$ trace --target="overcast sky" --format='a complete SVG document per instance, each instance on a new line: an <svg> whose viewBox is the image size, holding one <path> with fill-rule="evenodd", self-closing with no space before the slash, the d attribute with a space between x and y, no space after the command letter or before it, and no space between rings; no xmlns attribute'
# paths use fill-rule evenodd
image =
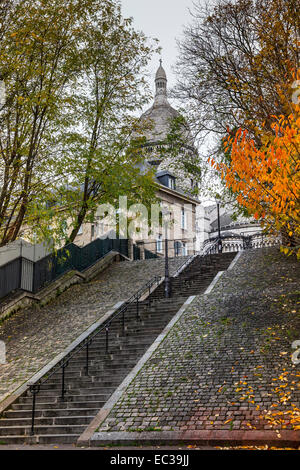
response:
<svg viewBox="0 0 300 470"><path fill-rule="evenodd" d="M123 17L134 17L134 27L144 32L146 36L159 39L162 52L163 65L167 73L169 87L174 86L176 79L171 68L175 63L178 52L175 40L181 38L184 26L190 22L191 18L189 11L193 6L193 0L121 0L123 11ZM149 68L152 81L159 64L159 55L154 56Z"/></svg>
<svg viewBox="0 0 300 470"><path fill-rule="evenodd" d="M133 17L135 29L143 31L146 36L159 39L162 49L161 56L163 60L163 65L166 71L168 80L168 87L170 88L174 86L176 82L176 77L171 68L175 65L178 52L176 40L183 37L184 26L188 24L193 20L189 10L193 10L193 0L121 0L124 17ZM154 92L154 80L156 71L159 65L160 55L155 55L152 60L149 67L149 82ZM209 141L203 145L203 151L207 151ZM204 205L211 204L211 200L204 201ZM204 5L207 0L202 0ZM213 0L208 3L213 4ZM176 103L172 103L176 108ZM150 107L147 104L146 108Z"/></svg>

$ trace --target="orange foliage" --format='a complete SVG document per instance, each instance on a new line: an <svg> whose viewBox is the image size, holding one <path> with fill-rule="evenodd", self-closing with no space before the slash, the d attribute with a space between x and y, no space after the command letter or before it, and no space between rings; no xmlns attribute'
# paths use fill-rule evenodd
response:
<svg viewBox="0 0 300 470"><path fill-rule="evenodd" d="M263 128L259 133L261 144L259 148L247 132L239 129L233 137L229 134L225 139L225 150L230 151L231 163L211 163L219 171L227 186L236 194L238 203L243 206L257 219L262 219L263 225L267 228L287 234L291 241L290 245L296 245L297 254L300 258L299 240L300 236L300 108L300 103L291 105L292 111L289 116L273 116L272 133L268 132ZM285 246L282 250L287 253L292 250Z"/></svg>

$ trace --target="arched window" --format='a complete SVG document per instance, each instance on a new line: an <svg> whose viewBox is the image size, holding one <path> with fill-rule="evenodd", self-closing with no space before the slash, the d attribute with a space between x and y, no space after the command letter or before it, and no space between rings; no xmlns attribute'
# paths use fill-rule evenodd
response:
<svg viewBox="0 0 300 470"><path fill-rule="evenodd" d="M180 241L175 241L174 244L174 248L175 256L180 256L182 247L182 245Z"/></svg>

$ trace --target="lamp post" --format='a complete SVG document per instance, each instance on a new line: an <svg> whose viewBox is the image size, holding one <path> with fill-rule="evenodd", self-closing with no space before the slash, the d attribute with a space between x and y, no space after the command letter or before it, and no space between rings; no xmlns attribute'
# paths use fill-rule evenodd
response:
<svg viewBox="0 0 300 470"><path fill-rule="evenodd" d="M220 200L218 199L216 199L217 207L217 211L218 229L218 252L219 254L222 253L222 241L221 236L220 219Z"/></svg>
<svg viewBox="0 0 300 470"><path fill-rule="evenodd" d="M169 270L168 249L168 223L167 216L168 216L170 212L169 211L165 206L162 210L162 214L165 218L164 222L165 230L165 298L169 298L170 296L170 281Z"/></svg>

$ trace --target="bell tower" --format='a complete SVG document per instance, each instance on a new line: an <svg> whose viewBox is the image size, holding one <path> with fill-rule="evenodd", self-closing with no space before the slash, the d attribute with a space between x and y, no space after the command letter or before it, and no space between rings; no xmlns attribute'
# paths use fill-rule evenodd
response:
<svg viewBox="0 0 300 470"><path fill-rule="evenodd" d="M167 78L166 73L163 67L162 66L162 59L160 59L160 65L156 73L155 81L156 91L154 103L154 107L156 105L163 105L168 104L167 97Z"/></svg>

